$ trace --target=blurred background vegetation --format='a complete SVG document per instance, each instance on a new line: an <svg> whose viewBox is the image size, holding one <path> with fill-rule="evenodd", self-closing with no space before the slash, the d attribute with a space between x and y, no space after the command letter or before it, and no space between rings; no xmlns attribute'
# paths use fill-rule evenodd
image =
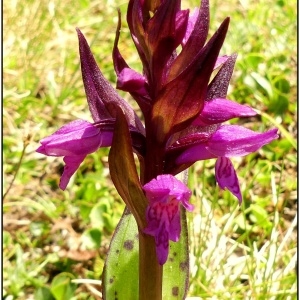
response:
<svg viewBox="0 0 300 300"><path fill-rule="evenodd" d="M65 192L58 189L58 182L64 165L61 158L45 157L35 152L41 138L51 134L61 126L78 118L92 121L86 101L79 65L78 43L75 28L79 27L85 35L104 75L114 84L116 80L111 57L117 19L116 7L120 8L123 16L120 49L132 68L141 69L125 20L127 1L115 0L106 1L84 0L75 1L41 0L14 0L3 3L4 29L3 44L4 50L3 91L4 95L3 130L4 135L3 152L4 161L3 234L3 299L57 299L101 299L101 274L111 235L122 213L124 206L110 180L107 161L108 149L102 149L87 157ZM259 111L258 117L235 121L257 131L263 131L275 126L279 128L280 138L256 153L235 160L244 200L240 208L230 193L221 191L216 185L214 177L214 161L199 162L190 169L189 186L193 191L192 201L197 209L188 215L190 231L191 272L189 296L197 296L201 299L296 299L296 250L297 194L296 109L297 105L296 78L296 1L278 0L211 0L211 34L226 16L231 16L231 25L221 54L239 53L229 92L228 98L250 105ZM198 1L183 1L183 8L198 6ZM132 103L129 96L121 92L122 96Z"/></svg>

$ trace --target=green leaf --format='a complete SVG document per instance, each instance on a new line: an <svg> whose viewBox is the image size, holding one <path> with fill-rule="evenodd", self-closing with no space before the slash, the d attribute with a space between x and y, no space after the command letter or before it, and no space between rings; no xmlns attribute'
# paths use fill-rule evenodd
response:
<svg viewBox="0 0 300 300"><path fill-rule="evenodd" d="M99 203L95 205L92 209L90 213L90 218L92 226L100 229L103 229L105 221L104 223L104 219L103 216L107 211L107 207L106 203L99 202Z"/></svg>
<svg viewBox="0 0 300 300"><path fill-rule="evenodd" d="M55 300L55 299L51 293L51 291L46 287L41 287L37 289L34 294L34 299L37 300Z"/></svg>
<svg viewBox="0 0 300 300"><path fill-rule="evenodd" d="M52 281L50 290L52 294L55 298L57 300L62 300L71 299L74 295L74 293L76 289L76 285L70 281L75 278L74 277L73 275L69 273L63 272L54 277L53 281Z"/></svg>
<svg viewBox="0 0 300 300"><path fill-rule="evenodd" d="M289 101L288 97L281 95L277 95L271 102L270 100L269 108L268 106L269 111L274 113L277 115L281 115L285 113L288 109Z"/></svg>
<svg viewBox="0 0 300 300"><path fill-rule="evenodd" d="M250 53L244 57L244 62L247 66L248 69L249 67L254 70L256 70L258 67L260 63L264 62L264 56L262 54L258 53Z"/></svg>
<svg viewBox="0 0 300 300"><path fill-rule="evenodd" d="M97 249L100 247L101 241L101 237L102 235L100 230L96 228L92 228L87 230L83 233L82 238L83 246L84 246L88 249Z"/></svg>
<svg viewBox="0 0 300 300"><path fill-rule="evenodd" d="M267 79L259 74L255 72L251 72L250 74L254 79L257 83L258 85L262 87L269 97L270 98L272 99L274 95L272 86L268 79Z"/></svg>
<svg viewBox="0 0 300 300"><path fill-rule="evenodd" d="M12 240L13 241L10 233L9 232L4 230L3 233L3 246L6 247L10 247L8 246L13 244Z"/></svg>
<svg viewBox="0 0 300 300"><path fill-rule="evenodd" d="M287 139L294 148L296 151L297 149L297 143L295 139L289 131L285 129L285 127L280 124L270 115L262 111L259 111L259 115L260 114L267 119L280 130L281 134Z"/></svg>
<svg viewBox="0 0 300 300"><path fill-rule="evenodd" d="M133 216L128 209L125 209L122 217L117 227L111 242L103 274L103 297L108 300L113 299L126 300L128 299L133 300L138 299L139 292L138 261L138 230L136 222Z"/></svg>
<svg viewBox="0 0 300 300"><path fill-rule="evenodd" d="M170 242L169 256L167 261L163 269L163 286L162 299L166 300L185 299L189 283L189 260L188 237L188 233L185 209L181 207L181 233L180 238L178 242Z"/></svg>

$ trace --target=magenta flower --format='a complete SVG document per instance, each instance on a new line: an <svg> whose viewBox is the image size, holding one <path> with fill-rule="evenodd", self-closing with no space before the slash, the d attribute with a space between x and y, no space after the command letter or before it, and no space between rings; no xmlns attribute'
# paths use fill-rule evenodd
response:
<svg viewBox="0 0 300 300"><path fill-rule="evenodd" d="M71 177L83 161L87 154L94 152L99 148L111 145L112 136L112 132L101 133L101 130L89 122L81 120L76 120L64 126L48 137L41 140L41 146L36 151L45 155L52 156L64 156L65 165L59 186L63 190L65 189Z"/></svg>
<svg viewBox="0 0 300 300"><path fill-rule="evenodd" d="M149 205L146 212L147 226L144 230L144 232L155 237L157 256L160 264L163 265L167 260L169 248L169 240L176 242L179 240L181 230L180 217L180 204L189 211L193 211L193 206L188 202L192 192L180 181L173 176L167 174L165 175L161 175L145 184L143 188L149 201Z"/></svg>
<svg viewBox="0 0 300 300"><path fill-rule="evenodd" d="M277 129L273 129L263 133L258 133L240 126L234 125L222 125L220 126L212 126L202 127L203 131L201 132L202 138L195 137L196 142L185 150L177 157L176 162L178 165L194 163L199 160L204 160L213 158L217 158L215 169L215 173L218 184L223 189L227 188L231 193L237 197L241 204L242 199L238 179L235 171L229 157L244 156L256 151L263 146L278 138ZM193 139L192 135L188 137Z"/></svg>

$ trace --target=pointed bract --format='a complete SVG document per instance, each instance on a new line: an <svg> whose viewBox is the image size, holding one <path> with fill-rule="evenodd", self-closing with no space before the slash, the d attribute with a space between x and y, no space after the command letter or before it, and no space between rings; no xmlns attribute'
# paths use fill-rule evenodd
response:
<svg viewBox="0 0 300 300"><path fill-rule="evenodd" d="M193 15L189 19L186 34L183 40L184 41L184 45L181 52L173 63L169 72L168 81L172 80L175 78L194 61L195 57L199 55L199 53L202 49L206 41L208 35L209 25L209 0L202 0L200 9L195 11ZM198 18L195 20L196 16Z"/></svg>
<svg viewBox="0 0 300 300"><path fill-rule="evenodd" d="M191 122L201 111L203 107L207 90L207 86L221 47L225 38L229 23L229 19L227 17L218 30L206 45L199 53L192 63L177 77L166 85L153 105L152 114L151 125L155 131L156 137L159 142L165 141L169 138L171 134L181 130L187 127L188 122Z"/></svg>
<svg viewBox="0 0 300 300"><path fill-rule="evenodd" d="M208 101L215 98L226 98L228 88L229 84L233 71L235 63L237 56L238 55L234 54L230 56L226 58L226 60L217 74L210 83L208 87L206 98L207 102Z"/></svg>
<svg viewBox="0 0 300 300"><path fill-rule="evenodd" d="M90 110L93 118L95 122L108 118L115 118L116 113L114 105L108 105L111 104L115 104L122 108L126 114L126 117L130 125L134 126L142 133L144 133L144 127L134 111L126 101L120 97L110 83L106 80L98 67L93 55L85 38L79 29L77 30L79 41L79 48L81 64L82 75L85 89Z"/></svg>

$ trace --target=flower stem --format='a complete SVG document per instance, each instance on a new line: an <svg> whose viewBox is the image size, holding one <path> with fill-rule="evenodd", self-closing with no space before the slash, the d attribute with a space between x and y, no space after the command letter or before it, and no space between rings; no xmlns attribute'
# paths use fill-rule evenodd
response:
<svg viewBox="0 0 300 300"><path fill-rule="evenodd" d="M145 234L140 231L139 234L139 300L162 300L162 279L163 267L159 264L157 259L156 252L155 241L153 237Z"/></svg>

